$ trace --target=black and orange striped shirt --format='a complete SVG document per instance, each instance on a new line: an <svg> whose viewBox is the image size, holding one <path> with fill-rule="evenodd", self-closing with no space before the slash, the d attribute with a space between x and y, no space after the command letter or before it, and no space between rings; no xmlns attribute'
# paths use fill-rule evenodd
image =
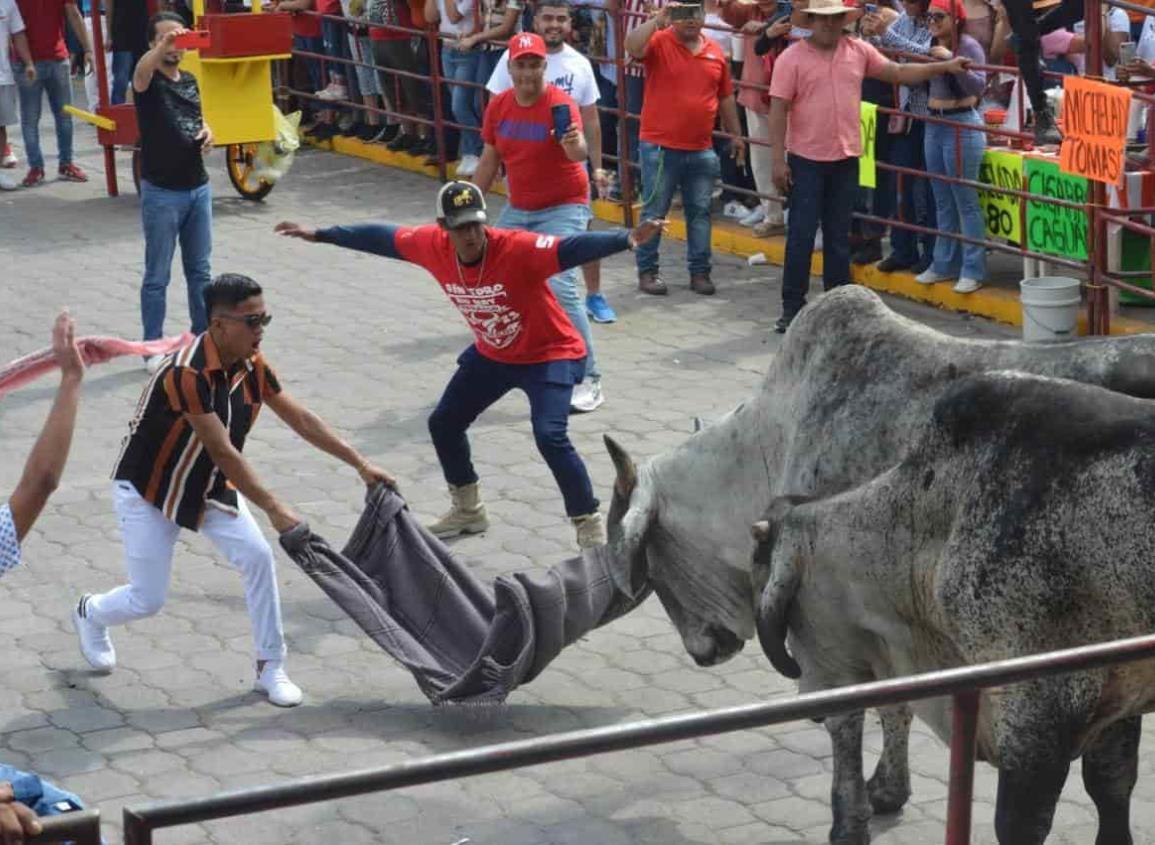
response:
<svg viewBox="0 0 1155 845"><path fill-rule="evenodd" d="M235 513L239 494L217 468L185 416L216 413L228 431L233 446L240 451L265 399L281 391L277 377L259 353L224 370L215 344L207 331L190 345L168 355L143 392L115 469L113 479L131 482L140 495L178 525L195 531L200 527L207 503Z"/></svg>

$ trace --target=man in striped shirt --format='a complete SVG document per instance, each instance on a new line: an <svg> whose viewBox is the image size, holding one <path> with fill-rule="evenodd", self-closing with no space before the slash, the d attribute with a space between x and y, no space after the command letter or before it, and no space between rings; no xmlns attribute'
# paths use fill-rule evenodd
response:
<svg viewBox="0 0 1155 845"><path fill-rule="evenodd" d="M117 660L107 627L154 615L163 607L168 591L174 546L181 528L202 532L242 575L256 649L257 687L277 706L299 705L303 694L284 672L285 648L273 553L250 512L246 499L261 508L281 534L300 520L263 486L241 452L250 429L264 403L304 440L356 469L365 484L395 484L391 476L371 463L284 390L259 349L265 327L271 322L259 284L244 275L226 274L216 278L203 290L209 328L192 343L165 358L143 393L114 472L114 497L124 544L128 583L102 595L83 595L72 615L83 655L94 668L110 672Z"/></svg>

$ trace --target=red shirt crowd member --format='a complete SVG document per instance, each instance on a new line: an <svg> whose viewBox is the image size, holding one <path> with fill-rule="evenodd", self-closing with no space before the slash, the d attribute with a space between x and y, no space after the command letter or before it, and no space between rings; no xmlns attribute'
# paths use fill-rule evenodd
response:
<svg viewBox="0 0 1155 845"><path fill-rule="evenodd" d="M711 206L713 188L721 168L712 146L714 123L720 113L723 129L732 135L731 154L742 166L745 154L728 62L718 44L703 34L704 9L699 1L669 4L627 36L625 46L629 54L643 63L646 75L644 103L641 116L640 143L644 205L643 217L664 218L677 191L681 189L687 228L687 261L692 291L711 296L716 290L711 278ZM646 294L664 295L669 291L659 275L658 239L636 252L639 289Z"/></svg>
<svg viewBox="0 0 1155 845"><path fill-rule="evenodd" d="M92 54L89 38L77 5L69 0L17 0L17 7L24 24L29 49L36 73L27 75L22 58L13 64L13 68L19 90L21 125L29 169L22 183L22 187L32 187L45 183L45 164L40 144L39 129L41 109L46 93L53 115L58 143L58 181L87 182L89 177L73 162L73 123L64 106L71 105L71 81L69 55L64 39L64 27L66 19L83 48L86 71L92 72Z"/></svg>
<svg viewBox="0 0 1155 845"><path fill-rule="evenodd" d="M284 235L364 251L417 264L431 273L474 332L475 342L458 357L458 367L427 422L452 499L452 509L428 528L440 538L480 532L489 527L466 432L474 420L509 391L520 388L528 397L535 443L554 475L582 548L605 543L604 527L586 467L567 436L571 392L585 372L586 347L546 284L553 274L646 243L659 232L664 221L647 221L631 231L581 233L563 237L489 228L484 194L472 183L456 181L443 186L436 201L436 226L401 227L381 222L316 230L285 221L275 228Z"/></svg>

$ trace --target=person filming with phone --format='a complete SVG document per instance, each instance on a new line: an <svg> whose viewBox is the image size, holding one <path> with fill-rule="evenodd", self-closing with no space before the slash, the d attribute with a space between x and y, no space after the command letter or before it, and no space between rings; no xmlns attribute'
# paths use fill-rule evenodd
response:
<svg viewBox="0 0 1155 845"><path fill-rule="evenodd" d="M520 33L510 40L508 67L513 87L491 98L485 112L482 127L483 152L474 176L475 184L484 192L490 189L503 163L508 177L509 199L497 222L498 226L564 237L586 231L592 214L589 203L590 189L585 162L588 150L578 106L560 87L546 83L547 45L537 33ZM604 400L589 320L577 284L577 268L568 268L548 279L551 290L585 344L588 353L584 380L575 387L572 399L573 410L594 411Z"/></svg>

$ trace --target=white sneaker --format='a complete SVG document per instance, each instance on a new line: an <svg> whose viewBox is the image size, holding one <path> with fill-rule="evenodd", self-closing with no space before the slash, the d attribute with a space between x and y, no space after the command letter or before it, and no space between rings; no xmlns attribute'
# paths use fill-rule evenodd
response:
<svg viewBox="0 0 1155 845"><path fill-rule="evenodd" d="M928 268L914 278L919 285L930 285L945 281L951 281L954 277L946 275L941 275L935 272L932 268Z"/></svg>
<svg viewBox="0 0 1155 845"><path fill-rule="evenodd" d="M766 216L765 208L760 204L752 210L738 221L740 225L747 227L751 227L763 221Z"/></svg>
<svg viewBox="0 0 1155 845"><path fill-rule="evenodd" d="M474 175L480 162L479 157L471 154L463 156L455 171L455 175L459 177L470 177Z"/></svg>
<svg viewBox="0 0 1155 845"><path fill-rule="evenodd" d="M293 707L299 705L303 699L303 694L300 688L290 680L285 671L283 661L267 661L255 682L255 689L266 694L270 703L280 707Z"/></svg>
<svg viewBox="0 0 1155 845"><path fill-rule="evenodd" d="M586 379L575 387L571 399L571 412L586 413L594 411L604 403L605 399L601 386L600 379Z"/></svg>
<svg viewBox="0 0 1155 845"><path fill-rule="evenodd" d="M326 88L320 91L316 92L314 96L325 101L338 101L347 99L347 89L344 84L334 83L330 83Z"/></svg>
<svg viewBox="0 0 1155 845"><path fill-rule="evenodd" d="M739 202L731 200L724 205L722 213L724 217L731 219L738 220L750 213L749 209Z"/></svg>
<svg viewBox="0 0 1155 845"><path fill-rule="evenodd" d="M73 625L78 636L80 651L92 668L104 672L110 672L116 666L116 653L106 627L96 624L82 615L82 609L86 607L90 594L83 595L72 612Z"/></svg>
<svg viewBox="0 0 1155 845"><path fill-rule="evenodd" d="M823 236L821 228L819 228L816 235L814 246L814 251L820 252L823 251Z"/></svg>
<svg viewBox="0 0 1155 845"><path fill-rule="evenodd" d="M954 292L962 294L967 294L975 292L982 287L982 282L968 277L960 277L953 287Z"/></svg>
<svg viewBox="0 0 1155 845"><path fill-rule="evenodd" d="M164 356L157 354L159 355L148 356L145 360L144 364L146 371L150 374L155 374L159 369L163 361Z"/></svg>
<svg viewBox="0 0 1155 845"><path fill-rule="evenodd" d="M0 167L7 169L8 168L13 168L18 164L19 160L14 153L10 144L6 144L0 157Z"/></svg>
<svg viewBox="0 0 1155 845"><path fill-rule="evenodd" d="M20 189L20 179L16 176L3 173L0 173L0 190L9 191L14 191Z"/></svg>

